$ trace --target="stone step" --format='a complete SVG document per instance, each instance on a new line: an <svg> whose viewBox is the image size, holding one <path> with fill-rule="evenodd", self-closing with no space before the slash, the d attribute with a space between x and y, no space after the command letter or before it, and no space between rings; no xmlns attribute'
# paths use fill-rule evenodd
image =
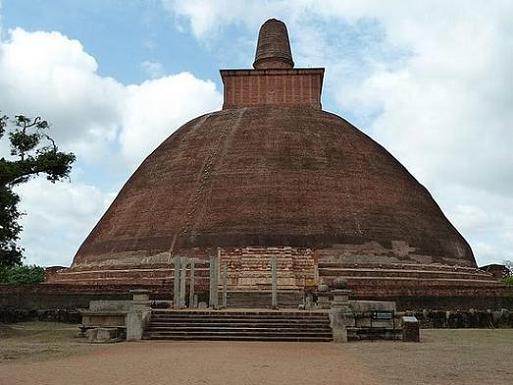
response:
<svg viewBox="0 0 513 385"><path fill-rule="evenodd" d="M271 308L272 304L272 295L270 290L263 291L251 290L240 290L236 291L227 291L227 307L232 308ZM284 290L278 291L277 296L278 304L280 308L286 308L297 309L299 304L302 300L302 293L296 290Z"/></svg>
<svg viewBox="0 0 513 385"><path fill-rule="evenodd" d="M323 316L317 317L289 317L291 318L283 317L267 317L247 316L249 317L241 316L219 316L221 317L211 316L198 317L190 316L184 317L168 315L157 315L152 317L152 321L167 322L189 322L193 321L214 322L281 322L294 323L309 322L307 323L316 322L323 322L328 318Z"/></svg>
<svg viewBox="0 0 513 385"><path fill-rule="evenodd" d="M180 339L225 340L287 340L291 341L306 340L331 341L332 335L329 320L327 313L317 312L301 312L295 311L283 312L260 310L256 311L188 311L154 310L144 334L145 339Z"/></svg>
<svg viewBox="0 0 513 385"><path fill-rule="evenodd" d="M200 318L238 318L247 319L254 318L261 319L265 318L272 319L282 319L286 320L301 319L311 319L315 318L324 319L328 316L326 312L295 312L285 313L279 312L275 313L245 312L233 312L229 311L225 312L218 311L204 312L194 310L186 312L171 310L152 309L152 318L164 317L181 318L191 318L195 319Z"/></svg>
<svg viewBox="0 0 513 385"><path fill-rule="evenodd" d="M396 277L417 278L462 279L467 279L494 280L489 274L483 273L468 272L448 271L409 270L389 269L361 269L339 268L319 268L319 275L325 277L337 277L341 276L350 277Z"/></svg>
<svg viewBox="0 0 513 385"><path fill-rule="evenodd" d="M394 284L398 281L404 282L408 284L414 284L416 285L421 284L424 286L428 286L454 284L461 284L462 287L477 286L485 285L490 286L502 286L503 284L500 280L469 279L463 278L459 279L453 278L427 278L405 277L367 276L369 277L349 276L337 276L337 278L346 280L350 285L356 283L362 282L364 284L370 283L372 281L378 281L381 283L386 283L388 282Z"/></svg>
<svg viewBox="0 0 513 385"><path fill-rule="evenodd" d="M310 325L324 325L329 324L329 320L322 319L302 320L257 320L253 319L249 320L241 319L209 319L187 320L174 318L168 319L153 318L150 325L168 325L171 323L174 325L187 325L194 321L195 324L222 325L227 323L239 325Z"/></svg>
<svg viewBox="0 0 513 385"><path fill-rule="evenodd" d="M325 318L318 317L312 318L301 318L297 319L293 318L289 319L283 318L274 318L238 317L234 318L222 317L217 318L211 317L193 318L195 317L152 317L151 322L154 323L188 323L192 322L211 323L248 323L281 324L304 324L321 323L330 322Z"/></svg>
<svg viewBox="0 0 513 385"><path fill-rule="evenodd" d="M255 336L246 335L236 336L226 336L204 335L175 335L171 336L167 335L163 336L156 335L146 336L145 334L144 339L159 340L184 340L191 341L195 340L210 341L258 341L281 342L332 342L332 336L327 337L316 336L312 337L302 336L297 337L291 336L261 336L263 335Z"/></svg>
<svg viewBox="0 0 513 385"><path fill-rule="evenodd" d="M152 325L147 328L147 332L151 333L172 332L170 333L179 332L194 332L215 333L232 333L230 332L245 333L259 332L266 333L276 333L280 334L285 333L303 333L307 334L326 333L331 333L331 329L328 325L321 327L309 327L308 325L300 327L266 326L268 327L249 327L245 325L241 326L230 325L230 326L225 325L213 327L203 325L197 326L199 325L177 326L175 325L159 326Z"/></svg>
<svg viewBox="0 0 513 385"><path fill-rule="evenodd" d="M317 264L320 269L325 268L336 268L359 269L363 270L370 269L378 269L407 270L445 271L458 272L473 272L484 273L484 271L477 268L471 267L436 264L421 264L415 263L387 264L365 263L354 263L332 262L321 261Z"/></svg>
<svg viewBox="0 0 513 385"><path fill-rule="evenodd" d="M193 330L151 330L151 329L145 332L149 335L159 335L163 336L167 335L171 336L176 335L192 335L206 336L210 335L215 336L264 336L287 337L326 337L331 336L331 330L309 331L283 330L282 331L268 330Z"/></svg>

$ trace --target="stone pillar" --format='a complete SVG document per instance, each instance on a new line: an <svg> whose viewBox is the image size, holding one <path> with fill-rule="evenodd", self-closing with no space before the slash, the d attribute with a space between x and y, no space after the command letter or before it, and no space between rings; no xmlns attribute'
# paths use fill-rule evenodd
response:
<svg viewBox="0 0 513 385"><path fill-rule="evenodd" d="M276 256L272 256L271 261L271 265L272 285L272 306L273 310L278 308L277 289L277 258Z"/></svg>
<svg viewBox="0 0 513 385"><path fill-rule="evenodd" d="M151 314L151 310L149 298L149 290L138 289L130 291L133 295L133 301L125 318L127 341L132 341L141 340L143 336L145 326L149 319Z"/></svg>
<svg viewBox="0 0 513 385"><path fill-rule="evenodd" d="M215 308L215 289L216 285L215 278L215 259L217 259L213 256L210 256L209 263L209 308Z"/></svg>
<svg viewBox="0 0 513 385"><path fill-rule="evenodd" d="M342 279L338 282L335 282L335 289L332 290L333 298L329 314L333 337L334 342L347 342L347 326L353 323L354 317L353 313L349 305L349 295L352 291L347 288L347 284Z"/></svg>
<svg viewBox="0 0 513 385"><path fill-rule="evenodd" d="M227 306L227 265L226 262L223 266L223 301L222 299L223 304L223 308L226 308Z"/></svg>
<svg viewBox="0 0 513 385"><path fill-rule="evenodd" d="M181 257L175 255L174 260L174 283L173 302L173 306L175 309L179 308L179 299L180 283Z"/></svg>
<svg viewBox="0 0 513 385"><path fill-rule="evenodd" d="M219 278L220 270L219 272L220 254L220 249L218 249L218 254L214 259L214 269L213 273L214 281L214 288L213 286L214 292L214 309L218 308L219 304L219 295L218 297L219 292L218 287L219 289Z"/></svg>
<svg viewBox="0 0 513 385"><path fill-rule="evenodd" d="M191 258L190 265L190 274L189 295L189 308L193 308L195 307L194 300L195 292L194 294L195 288L195 260Z"/></svg>
<svg viewBox="0 0 513 385"><path fill-rule="evenodd" d="M179 300L179 307L181 308L185 308L186 306L185 300L186 292L186 284L187 262L187 258L182 258L180 265L181 265L180 274L180 279Z"/></svg>
<svg viewBox="0 0 513 385"><path fill-rule="evenodd" d="M150 291L145 289L134 289L129 291L132 295L132 299L135 303L148 302L149 300L149 295Z"/></svg>
<svg viewBox="0 0 513 385"><path fill-rule="evenodd" d="M318 307L321 309L329 309L331 308L330 297L331 293L328 286L324 284L320 284L318 287L317 293L318 299Z"/></svg>

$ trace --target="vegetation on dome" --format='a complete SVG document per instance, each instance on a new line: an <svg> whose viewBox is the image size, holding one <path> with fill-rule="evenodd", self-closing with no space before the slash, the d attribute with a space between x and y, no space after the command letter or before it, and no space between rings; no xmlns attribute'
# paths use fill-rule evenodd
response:
<svg viewBox="0 0 513 385"><path fill-rule="evenodd" d="M504 264L506 268L509 272L504 278L503 281L504 281L506 285L511 286L513 287L513 261L505 261Z"/></svg>

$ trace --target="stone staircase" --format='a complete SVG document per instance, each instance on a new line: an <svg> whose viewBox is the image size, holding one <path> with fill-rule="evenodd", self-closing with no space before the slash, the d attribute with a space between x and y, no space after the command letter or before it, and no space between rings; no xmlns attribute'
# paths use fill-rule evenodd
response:
<svg viewBox="0 0 513 385"><path fill-rule="evenodd" d="M272 308L272 293L270 290L236 291L227 291L227 307L237 309L237 308L266 309ZM303 292L296 290L277 290L278 307L281 309L298 309L298 305L303 302ZM221 292L219 296L223 296Z"/></svg>
<svg viewBox="0 0 513 385"><path fill-rule="evenodd" d="M191 311L161 310L153 309L150 321L145 330L143 338L153 340L218 340L261 341L301 341L324 342L332 341L332 334L328 314L324 312L285 311Z"/></svg>

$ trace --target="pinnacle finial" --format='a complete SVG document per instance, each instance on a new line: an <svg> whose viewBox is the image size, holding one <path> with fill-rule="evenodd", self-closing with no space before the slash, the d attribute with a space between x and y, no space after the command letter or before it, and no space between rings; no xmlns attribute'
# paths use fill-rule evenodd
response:
<svg viewBox="0 0 513 385"><path fill-rule="evenodd" d="M278 68L285 69L294 67L286 25L283 22L276 19L268 19L261 27L259 33L256 53L253 65L254 69L274 69Z"/></svg>

